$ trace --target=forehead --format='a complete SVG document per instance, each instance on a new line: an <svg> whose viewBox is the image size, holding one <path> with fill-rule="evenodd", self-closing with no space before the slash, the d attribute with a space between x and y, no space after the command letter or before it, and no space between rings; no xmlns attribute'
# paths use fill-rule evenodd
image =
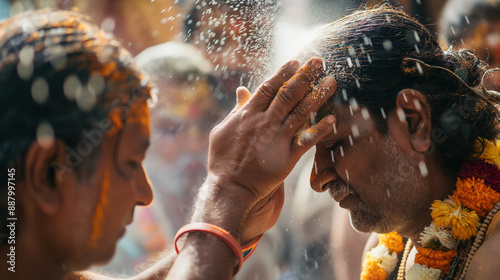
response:
<svg viewBox="0 0 500 280"><path fill-rule="evenodd" d="M375 127L374 121L370 115L369 110L365 107L353 102L349 104L344 104L336 102L328 102L320 108L317 114L318 118L318 121L329 114L333 114L336 118L336 122L335 129L332 133L338 137L346 137L351 134L355 138L359 136L362 131L373 131Z"/></svg>

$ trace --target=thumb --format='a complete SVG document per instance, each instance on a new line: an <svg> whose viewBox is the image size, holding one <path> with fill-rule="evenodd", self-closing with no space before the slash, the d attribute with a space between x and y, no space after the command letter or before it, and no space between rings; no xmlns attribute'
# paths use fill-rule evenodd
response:
<svg viewBox="0 0 500 280"><path fill-rule="evenodd" d="M237 101L236 110L240 109L242 106L246 104L251 97L251 95L249 91L246 87L241 86L236 89L236 95Z"/></svg>

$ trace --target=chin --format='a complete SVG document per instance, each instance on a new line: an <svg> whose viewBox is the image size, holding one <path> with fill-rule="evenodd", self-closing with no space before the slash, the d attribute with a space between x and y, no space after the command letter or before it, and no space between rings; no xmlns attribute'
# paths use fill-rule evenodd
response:
<svg viewBox="0 0 500 280"><path fill-rule="evenodd" d="M352 227L355 231L362 233L369 233L374 232L381 233L390 232L393 231L382 222L381 218L377 217L376 215L363 213L363 211L349 211L350 222Z"/></svg>

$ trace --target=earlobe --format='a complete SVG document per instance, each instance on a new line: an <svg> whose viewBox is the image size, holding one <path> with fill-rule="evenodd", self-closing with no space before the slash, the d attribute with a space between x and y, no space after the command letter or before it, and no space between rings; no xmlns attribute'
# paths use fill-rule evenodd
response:
<svg viewBox="0 0 500 280"><path fill-rule="evenodd" d="M61 194L62 196L60 185L56 182L54 164L59 159L64 157L64 144L60 141L55 141L51 146L41 145L36 141L34 141L28 150L25 163L25 178L27 194L32 197L33 206L48 214L53 213L57 210L61 202Z"/></svg>
<svg viewBox="0 0 500 280"><path fill-rule="evenodd" d="M427 151L431 146L431 132L432 128L431 117L431 110L424 95L419 91L411 89L405 89L400 91L396 99L396 109L404 113L405 118L404 119L407 123L407 131L412 148L416 151L421 153Z"/></svg>

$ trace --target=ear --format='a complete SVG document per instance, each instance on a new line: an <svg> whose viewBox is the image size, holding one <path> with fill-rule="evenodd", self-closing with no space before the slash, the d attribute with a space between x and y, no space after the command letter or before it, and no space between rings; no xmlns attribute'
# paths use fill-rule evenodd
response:
<svg viewBox="0 0 500 280"><path fill-rule="evenodd" d="M25 164L25 174L26 188L28 195L32 197L33 206L42 211L48 214L54 213L58 208L61 203L61 199L62 193L61 186L56 179L55 168L57 160L64 159L65 154L64 145L62 141L57 140L48 145L42 145L37 141L33 142L27 152Z"/></svg>
<svg viewBox="0 0 500 280"><path fill-rule="evenodd" d="M404 89L398 93L396 100L396 112L401 122L405 122L408 136L413 149L418 152L426 152L431 146L431 132L432 128L431 117L431 110L429 105L426 100L425 96L419 91L411 89Z"/></svg>

